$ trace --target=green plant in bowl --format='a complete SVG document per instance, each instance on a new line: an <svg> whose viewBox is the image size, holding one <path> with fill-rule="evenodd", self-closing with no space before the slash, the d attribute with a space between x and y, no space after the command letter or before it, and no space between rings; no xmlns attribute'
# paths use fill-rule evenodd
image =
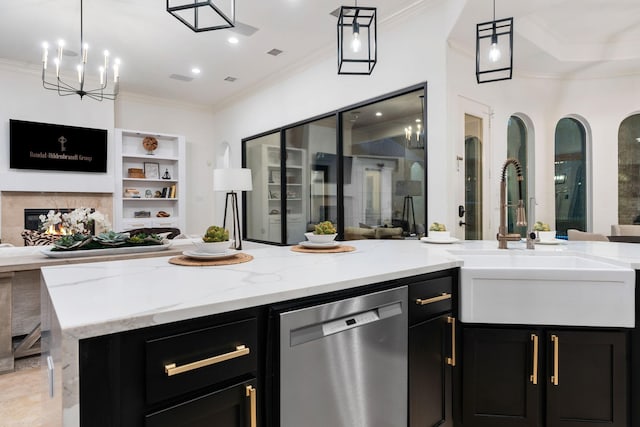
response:
<svg viewBox="0 0 640 427"><path fill-rule="evenodd" d="M217 242L221 242L229 240L229 234L228 230L218 226L213 225L208 227L203 237L203 241L207 243Z"/></svg>
<svg viewBox="0 0 640 427"><path fill-rule="evenodd" d="M319 223L314 226L314 234L319 235L323 235L336 234L337 230L336 229L331 221L324 221Z"/></svg>
<svg viewBox="0 0 640 427"><path fill-rule="evenodd" d="M541 222L543 221L536 221L533 226L533 230L536 231L551 231L550 226L546 223Z"/></svg>
<svg viewBox="0 0 640 427"><path fill-rule="evenodd" d="M445 224L436 222L433 222L430 226L429 231L431 231L442 232L447 231L446 226Z"/></svg>

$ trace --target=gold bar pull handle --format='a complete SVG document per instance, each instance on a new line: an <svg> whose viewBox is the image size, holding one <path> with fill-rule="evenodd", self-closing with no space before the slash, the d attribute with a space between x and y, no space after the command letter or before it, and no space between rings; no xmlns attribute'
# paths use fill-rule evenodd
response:
<svg viewBox="0 0 640 427"><path fill-rule="evenodd" d="M244 345L238 345L235 351L231 352L190 363L181 366L177 366L173 363L165 365L165 372L167 376L171 376L190 371L215 364L246 355L250 353L250 349Z"/></svg>
<svg viewBox="0 0 640 427"><path fill-rule="evenodd" d="M447 357L446 361L449 366L456 367L456 318L448 316L447 319L447 323L451 324L451 357Z"/></svg>
<svg viewBox="0 0 640 427"><path fill-rule="evenodd" d="M531 334L531 339L533 343L533 366L532 373L530 377L531 384L538 385L538 357L539 337L535 334Z"/></svg>
<svg viewBox="0 0 640 427"><path fill-rule="evenodd" d="M439 296L438 296L426 299L416 299L416 304L421 305L431 304L437 302L449 299L451 299L452 295L447 293L443 293Z"/></svg>
<svg viewBox="0 0 640 427"><path fill-rule="evenodd" d="M551 336L551 340L553 344L553 374L551 377L551 383L556 386L560 385L559 384L559 337L553 333Z"/></svg>
<svg viewBox="0 0 640 427"><path fill-rule="evenodd" d="M250 398L250 427L257 427L257 417L256 390L253 386L249 385L246 388L246 396Z"/></svg>

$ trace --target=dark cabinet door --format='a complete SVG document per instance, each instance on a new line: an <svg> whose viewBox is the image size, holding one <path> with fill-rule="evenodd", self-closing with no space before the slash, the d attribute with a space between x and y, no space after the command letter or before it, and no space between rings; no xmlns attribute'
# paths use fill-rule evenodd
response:
<svg viewBox="0 0 640 427"><path fill-rule="evenodd" d="M213 392L145 416L145 427L256 427L256 398L255 381L241 383L224 389Z"/></svg>
<svg viewBox="0 0 640 427"><path fill-rule="evenodd" d="M446 360L450 355L451 349L450 330L451 326L448 322L449 315L443 315L413 326L409 330L409 427L418 427L451 426L451 369Z"/></svg>
<svg viewBox="0 0 640 427"><path fill-rule="evenodd" d="M491 328L465 328L463 339L462 388L462 419L464 427L538 427L540 418L539 405L540 396L539 385L541 379L534 363L539 354L539 335L531 330L522 330Z"/></svg>
<svg viewBox="0 0 640 427"><path fill-rule="evenodd" d="M605 425L609 427L627 427L628 403L626 357L626 332L569 331L548 331L547 336L548 355L547 360L547 427L577 427Z"/></svg>

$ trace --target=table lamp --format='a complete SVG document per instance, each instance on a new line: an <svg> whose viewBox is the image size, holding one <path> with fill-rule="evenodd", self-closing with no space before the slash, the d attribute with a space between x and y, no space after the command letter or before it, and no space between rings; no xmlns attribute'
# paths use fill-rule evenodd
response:
<svg viewBox="0 0 640 427"><path fill-rule="evenodd" d="M220 169L214 169L213 174L213 191L225 191L226 193L223 224L223 228L226 228L227 210L231 203L233 227L234 248L239 250L243 249L241 244L242 236L240 225L237 196L236 191L252 191L252 180L251 169L245 168L224 168Z"/></svg>

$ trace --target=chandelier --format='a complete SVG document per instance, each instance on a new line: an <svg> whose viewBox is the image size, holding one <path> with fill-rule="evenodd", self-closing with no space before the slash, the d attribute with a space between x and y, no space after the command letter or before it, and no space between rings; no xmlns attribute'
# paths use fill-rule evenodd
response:
<svg viewBox="0 0 640 427"><path fill-rule="evenodd" d="M89 90L85 86L85 72L87 67L88 49L88 44L84 43L83 34L83 1L80 0L80 32L81 62L76 66L78 84L75 86L62 80L60 76L60 71L65 43L63 40L58 40L56 56L53 61L55 65L55 80L51 81L47 81L48 55L49 46L47 42L43 42L42 73L42 82L45 89L57 91L60 96L65 96L77 94L81 99L86 96L97 101L108 100L114 100L119 92L119 72L120 60L116 58L113 65L113 86L109 91L107 89L109 78L109 50L103 51L104 59L104 63L98 68L99 72L99 86Z"/></svg>

